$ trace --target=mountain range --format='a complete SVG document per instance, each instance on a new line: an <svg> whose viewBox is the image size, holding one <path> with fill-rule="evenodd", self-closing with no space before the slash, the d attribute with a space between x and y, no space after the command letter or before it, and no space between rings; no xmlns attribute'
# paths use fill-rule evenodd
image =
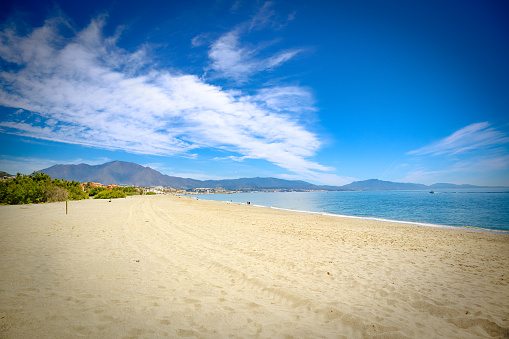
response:
<svg viewBox="0 0 509 339"><path fill-rule="evenodd" d="M348 184L340 187L340 188L351 190L416 190L439 189L448 189L489 188L493 188L495 187L482 186L478 186L466 184L461 185L446 183L437 183L430 185L419 184L413 183L403 183L387 181L384 181L376 179L368 179L370 180L359 181Z"/></svg>
<svg viewBox="0 0 509 339"><path fill-rule="evenodd" d="M39 171L47 174L54 178L84 182L99 182L105 184L114 184L127 186L132 185L143 187L158 186L167 186L182 189L209 188L221 188L234 191L239 190L260 190L267 189L300 190L334 190L338 187L330 186L319 186L302 181L273 178L249 178L218 180L200 180L164 175L150 167L146 167L130 162L114 161L100 165L89 165L85 164L73 165L56 165Z"/></svg>
<svg viewBox="0 0 509 339"><path fill-rule="evenodd" d="M56 165L39 171L47 174L54 178L84 182L99 182L103 184L114 184L128 186L133 185L142 187L159 186L170 187L182 189L209 188L220 188L233 191L242 190L246 191L279 189L284 190L327 190L331 191L344 190L417 190L438 189L487 188L483 186L465 185L459 185L444 183L429 185L410 183L401 183L372 179L355 182L342 186L315 185L304 181L273 178L248 178L217 180L199 180L165 175L149 167L145 167L131 162L115 161L99 165L80 164L76 165Z"/></svg>

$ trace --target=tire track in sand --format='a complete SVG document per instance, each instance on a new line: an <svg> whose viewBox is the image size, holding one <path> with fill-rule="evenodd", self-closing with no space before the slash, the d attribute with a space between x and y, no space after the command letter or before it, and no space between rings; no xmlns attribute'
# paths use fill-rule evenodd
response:
<svg viewBox="0 0 509 339"><path fill-rule="evenodd" d="M232 299L251 308L260 308L260 312L266 312L272 308L283 307L295 322L307 323L306 319L313 323L319 322L328 325L320 330L320 334L332 330L335 335L341 333L358 336L395 331L395 326L371 325L367 327L365 319L353 314L349 305L342 304L337 301L325 302L318 295L314 296L311 290L305 290L306 296L298 292L302 279L319 279L323 285L323 277L314 277L313 272L305 272L294 263L281 257L256 255L239 243L233 243L231 239L222 235L214 234L214 230L196 224L195 220L180 222L181 218L172 216L170 209L153 199L144 199L131 208L127 230L143 228L143 236L138 238L135 244L135 250L141 254L152 253L146 257L158 258L158 264L169 267L177 272L176 280L184 274L188 279L192 276L189 287L190 293L196 287L206 284L222 293L224 297ZM276 266L277 272L271 271Z"/></svg>

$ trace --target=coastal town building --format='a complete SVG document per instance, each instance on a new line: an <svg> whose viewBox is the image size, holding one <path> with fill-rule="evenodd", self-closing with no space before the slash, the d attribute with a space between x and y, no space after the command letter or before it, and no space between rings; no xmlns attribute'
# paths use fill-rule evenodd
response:
<svg viewBox="0 0 509 339"><path fill-rule="evenodd" d="M146 193L164 194L165 194L165 192L162 186L157 186L149 188L146 190L143 191Z"/></svg>

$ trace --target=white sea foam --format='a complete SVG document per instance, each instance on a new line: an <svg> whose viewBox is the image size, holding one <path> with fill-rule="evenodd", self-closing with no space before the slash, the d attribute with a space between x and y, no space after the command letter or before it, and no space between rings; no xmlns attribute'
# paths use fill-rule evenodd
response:
<svg viewBox="0 0 509 339"><path fill-rule="evenodd" d="M227 196L228 202L257 207L263 207L296 212L347 218L404 224L428 227L468 230L505 234L509 234L509 212L507 208L509 201L509 194L497 192L475 192L478 194L441 194L437 196L427 192L413 191L389 191L371 192L357 192L265 193L241 193ZM202 197L207 200L225 200L225 196L219 195Z"/></svg>
<svg viewBox="0 0 509 339"><path fill-rule="evenodd" d="M418 226L438 228L472 231L492 233L503 234L509 234L509 231L501 230L497 230L482 228L466 226L456 226L435 224L418 222L395 220L380 218L372 217L368 217L345 215L322 212L300 210L290 209L272 206L266 206L254 204L241 203L237 203L237 204L256 207L263 208L267 208L298 213L313 214L333 217L346 218L365 220L384 222L393 223L406 224ZM222 201L228 203L236 203L229 201Z"/></svg>

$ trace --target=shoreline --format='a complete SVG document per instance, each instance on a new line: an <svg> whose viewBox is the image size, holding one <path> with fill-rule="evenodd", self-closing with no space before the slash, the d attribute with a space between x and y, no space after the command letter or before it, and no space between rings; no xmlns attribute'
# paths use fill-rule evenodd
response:
<svg viewBox="0 0 509 339"><path fill-rule="evenodd" d="M0 338L110 337L286 338L290 337L329 338L401 337L500 338L509 336L509 235L415 226L403 224L295 212L173 196L133 196L126 199L73 201L69 203L69 214L65 214L65 203L30 205L0 206Z"/></svg>
<svg viewBox="0 0 509 339"><path fill-rule="evenodd" d="M509 235L509 230L504 230L484 228L472 226L459 226L438 224L419 222L399 220L379 218L375 217L366 217L350 215L346 215L327 212L323 212L300 210L291 209L274 206L269 206L254 204L249 204L238 202L233 202L218 200L201 199L195 196L188 196L197 200L206 201L215 201L230 204L237 204L241 205L280 210L298 213L321 215L334 217L358 219L363 220L367 220L391 223L396 223L412 225L424 227L428 227L450 229L491 233ZM182 195L184 198L186 195Z"/></svg>

